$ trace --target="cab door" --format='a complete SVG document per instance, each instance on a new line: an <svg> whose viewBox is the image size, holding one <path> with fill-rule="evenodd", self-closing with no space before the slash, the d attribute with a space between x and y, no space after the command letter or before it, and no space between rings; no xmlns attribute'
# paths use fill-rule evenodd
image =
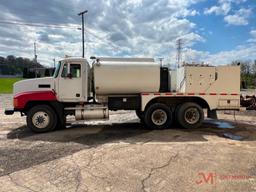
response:
<svg viewBox="0 0 256 192"><path fill-rule="evenodd" d="M62 68L61 74L59 78L58 89L58 97L60 101L67 102L76 102L83 101L82 92L83 81L82 80L82 67L81 63L65 63Z"/></svg>

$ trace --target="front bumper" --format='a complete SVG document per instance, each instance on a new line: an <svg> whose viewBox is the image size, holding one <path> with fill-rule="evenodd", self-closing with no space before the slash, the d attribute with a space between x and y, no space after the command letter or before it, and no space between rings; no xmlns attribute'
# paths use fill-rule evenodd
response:
<svg viewBox="0 0 256 192"><path fill-rule="evenodd" d="M5 109L5 115L13 115L15 111L14 109Z"/></svg>

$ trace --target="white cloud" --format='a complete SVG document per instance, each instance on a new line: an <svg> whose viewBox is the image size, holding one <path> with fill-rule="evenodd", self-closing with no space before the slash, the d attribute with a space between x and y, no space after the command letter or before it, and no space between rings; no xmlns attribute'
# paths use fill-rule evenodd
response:
<svg viewBox="0 0 256 192"><path fill-rule="evenodd" d="M248 25L248 19L250 16L252 12L252 10L250 9L240 8L242 9L239 9L236 13L232 15L228 15L224 17L224 21L231 25Z"/></svg>
<svg viewBox="0 0 256 192"><path fill-rule="evenodd" d="M197 63L205 63L213 65L222 65L231 64L232 61L239 60L254 60L256 57L256 47L255 43L253 44L248 44L241 46L237 46L234 50L224 51L219 52L214 54L204 51L200 51L194 50L190 48L184 50L183 55L183 61L190 63L194 62Z"/></svg>
<svg viewBox="0 0 256 192"><path fill-rule="evenodd" d="M232 10L233 4L238 4L246 2L248 0L219 0L218 3L218 5L213 6L204 10L204 14L207 15L213 14L218 15L224 15L224 21L230 25L248 25L248 20L252 12L252 10L251 9L241 8L238 10ZM230 14L230 12L235 12L232 14Z"/></svg>
<svg viewBox="0 0 256 192"><path fill-rule="evenodd" d="M134 56L161 57L170 58L171 63L174 63L176 54L175 42L177 38L183 38L185 45L185 53L184 58L189 61L207 61L215 64L228 63L238 57L244 58L243 54L250 57L255 55L252 50L256 52L252 45L248 48L244 49L238 49L227 52L222 52L212 55L207 52L193 50L192 47L196 42L204 42L205 38L201 34L203 33L196 24L190 21L187 17L197 15L200 13L190 6L202 0L150 0L146 1L138 0L121 1L117 0L97 0L91 1L77 0L68 1L52 0L46 0L41 7L38 3L39 1L27 0L24 5L13 1L0 6L0 17L4 19L18 19L24 22L35 22L43 24L54 23L59 23L63 25L73 25L73 29L67 28L59 29L41 28L9 25L1 26L0 31L0 54L5 56L11 54L18 56L22 56L33 58L33 43L37 40L38 50L38 60L44 64L53 64L52 58L58 59L66 55L77 56L81 56L81 31L77 30L75 26L80 26L80 18L76 14L86 7L90 7L89 13L86 16L86 26L91 33L86 32L86 58L92 55L99 56ZM231 12L232 3L238 3L234 0L219 0L220 4L204 12L207 14L214 14L225 15ZM237 11L242 15L246 15L246 11ZM48 3L50 6L42 6ZM256 34L252 30L251 35ZM35 10L30 8L35 6ZM237 0L241 2L244 0Z"/></svg>
<svg viewBox="0 0 256 192"><path fill-rule="evenodd" d="M229 64L233 61L238 60L247 60L249 59L254 60L256 57L256 46L254 45L245 45L247 46L243 46L237 47L237 49L229 51L226 51L220 52L216 54L209 55L206 61L212 64L221 65L225 64Z"/></svg>
<svg viewBox="0 0 256 192"><path fill-rule="evenodd" d="M237 15L229 15L224 17L224 22L225 20L228 24L233 25L247 25L248 23L247 19L241 16Z"/></svg>
<svg viewBox="0 0 256 192"><path fill-rule="evenodd" d="M176 16L179 17L180 17L195 16L201 14L196 10L182 9L184 10L179 10L181 11L177 12Z"/></svg>
<svg viewBox="0 0 256 192"><path fill-rule="evenodd" d="M224 15L228 14L231 9L231 4L229 3L224 3L218 6L213 6L210 8L204 10L204 14L209 15L209 14Z"/></svg>
<svg viewBox="0 0 256 192"><path fill-rule="evenodd" d="M250 33L252 36L252 37L256 38L256 30L251 30Z"/></svg>
<svg viewBox="0 0 256 192"><path fill-rule="evenodd" d="M218 15L226 15L231 12L233 4L240 4L245 2L248 0L218 0L218 1L217 5L213 6L209 8L207 8L204 10L204 14L207 15L213 14Z"/></svg>
<svg viewBox="0 0 256 192"><path fill-rule="evenodd" d="M246 41L249 43L256 43L256 30L255 29L250 31L251 38Z"/></svg>
<svg viewBox="0 0 256 192"><path fill-rule="evenodd" d="M151 0L146 1L138 0L129 0L125 1L113 0L97 0L93 1L75 0L70 1L48 0L42 3L29 0L23 4L15 2L5 3L1 4L0 10L4 10L0 15L4 20L13 19L20 20L24 22L31 22L44 24L53 23L59 23L63 25L72 25L75 29L56 29L16 26L5 26L0 28L0 37L1 53L5 55L11 54L19 56L33 57L33 43L37 40L38 48L38 60L44 64L52 63L53 58L59 58L65 55L72 55L77 56L81 55L81 32L74 27L80 25L80 18L76 15L86 6L91 8L86 16L86 27L91 31L86 33L86 56L96 55L101 56L148 56L152 57L157 56L169 56L171 51L175 52L175 40L179 37L183 37L187 40L187 45L190 46L199 41L203 41L203 37L198 33L194 31L196 25L187 19L188 16L194 16L200 13L190 6L202 0L161 0L157 1ZM46 8L44 4L50 4ZM30 8L35 6L35 10Z"/></svg>
<svg viewBox="0 0 256 192"><path fill-rule="evenodd" d="M186 63L194 63L192 62L199 63L206 62L206 58L209 56L209 52L199 51L189 48L187 48L184 50L183 59Z"/></svg>
<svg viewBox="0 0 256 192"><path fill-rule="evenodd" d="M219 0L219 3L234 3L238 4L246 2L248 0Z"/></svg>

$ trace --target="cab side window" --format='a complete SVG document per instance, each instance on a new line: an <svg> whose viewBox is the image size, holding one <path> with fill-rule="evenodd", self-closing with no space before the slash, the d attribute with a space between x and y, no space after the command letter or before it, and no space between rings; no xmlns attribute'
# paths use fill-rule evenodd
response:
<svg viewBox="0 0 256 192"><path fill-rule="evenodd" d="M62 74L61 72L61 77L67 77L68 71L68 65L66 62L63 67Z"/></svg>
<svg viewBox="0 0 256 192"><path fill-rule="evenodd" d="M81 65L79 64L70 64L70 72L72 76L72 78L80 78L81 76Z"/></svg>

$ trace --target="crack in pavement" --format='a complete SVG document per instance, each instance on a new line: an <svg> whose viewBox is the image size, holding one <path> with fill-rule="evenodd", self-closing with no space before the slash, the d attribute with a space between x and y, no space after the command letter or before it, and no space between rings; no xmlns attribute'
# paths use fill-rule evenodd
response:
<svg viewBox="0 0 256 192"><path fill-rule="evenodd" d="M58 187L51 178L54 178L56 181L56 176L55 176L53 171L50 171L49 174L49 180L48 181L50 184L58 189ZM54 163L52 167L51 166L51 170L56 170L57 168L57 164Z"/></svg>
<svg viewBox="0 0 256 192"><path fill-rule="evenodd" d="M95 178L96 178L106 181L109 185L110 181L108 181L108 177L104 176L101 176L93 174L89 169L86 169L88 174Z"/></svg>
<svg viewBox="0 0 256 192"><path fill-rule="evenodd" d="M92 153L90 153L90 157L88 163L87 162L86 167L90 167L91 165L92 160L93 161L94 156L96 152L95 149L96 149L95 147L93 151L92 149Z"/></svg>
<svg viewBox="0 0 256 192"><path fill-rule="evenodd" d="M95 153L99 152L100 151L94 151L91 156L89 160L89 162L86 167L87 170L89 174L94 177L96 178L100 178L104 180L108 179L107 178L107 177L98 176L94 174L93 174L89 171L88 170L92 168L92 167L96 168L98 165L102 164L103 160L103 157L107 154L109 153L105 150L103 150L100 155L98 155ZM111 173L111 172L106 166L105 168L109 173L110 176L114 176ZM97 155L97 157L95 160L94 156L95 158L95 154ZM95 163L93 163L96 159L98 161ZM109 184L109 181L105 181L108 182Z"/></svg>
<svg viewBox="0 0 256 192"><path fill-rule="evenodd" d="M76 165L76 169L78 169L78 172L76 176L77 185L76 186L75 192L78 192L79 188L81 184L82 174L81 173L81 169L77 162L75 161L74 156L73 154L71 157L72 162ZM88 190L88 188L85 184L86 190L87 192Z"/></svg>
<svg viewBox="0 0 256 192"><path fill-rule="evenodd" d="M106 176L100 176L93 174L90 170L86 169L87 173L93 177L97 179L99 179L104 182L105 182L110 186L112 186L110 181L107 179L110 179ZM89 191L88 188L87 186L87 191Z"/></svg>
<svg viewBox="0 0 256 192"><path fill-rule="evenodd" d="M94 155L96 154L96 150L95 152L94 150L89 159L89 161L86 166L85 169L86 170L88 174L97 179L103 180L104 181L108 183L109 184L110 184L110 180L109 182L108 177L104 176L100 176L93 174L90 170L91 163L92 163L94 159ZM105 155L105 153L104 153L100 156L101 158ZM96 164L97 165L101 163L102 163L102 158L101 160L101 161ZM94 149L96 149L95 147ZM88 188L87 189L88 191Z"/></svg>
<svg viewBox="0 0 256 192"><path fill-rule="evenodd" d="M26 186L20 184L15 181L14 180L10 174L6 175L9 177L10 181L16 185L17 186L25 189L33 192L40 192L35 190L34 190Z"/></svg>
<svg viewBox="0 0 256 192"><path fill-rule="evenodd" d="M141 180L141 182L142 188L141 188L143 192L147 192L146 188L145 183L149 178L150 180L150 178L156 170L159 170L169 166L172 160L178 157L179 153L175 154L177 155L171 156L170 156L169 160L165 163L163 165L151 168L149 173L146 177Z"/></svg>
<svg viewBox="0 0 256 192"><path fill-rule="evenodd" d="M101 156L100 154L97 158L97 160L100 160L96 163L92 165L95 167L96 167L101 164L102 164L103 160L103 157L108 154L118 150L128 148L132 146L131 144L124 144L126 145L118 146L119 145L110 146L110 150L103 150L101 154ZM103 167L108 171L108 176L110 177L114 177L116 176L112 174L111 169L108 168L108 166ZM115 168L116 166L116 165L112 163L111 163ZM94 151L93 156L96 154L96 151ZM89 166L86 166L89 168L91 164L90 162ZM105 181L108 183L109 183L109 181ZM92 157L92 161L94 160ZM107 178L106 176L105 179ZM107 147L109 147L108 145Z"/></svg>

